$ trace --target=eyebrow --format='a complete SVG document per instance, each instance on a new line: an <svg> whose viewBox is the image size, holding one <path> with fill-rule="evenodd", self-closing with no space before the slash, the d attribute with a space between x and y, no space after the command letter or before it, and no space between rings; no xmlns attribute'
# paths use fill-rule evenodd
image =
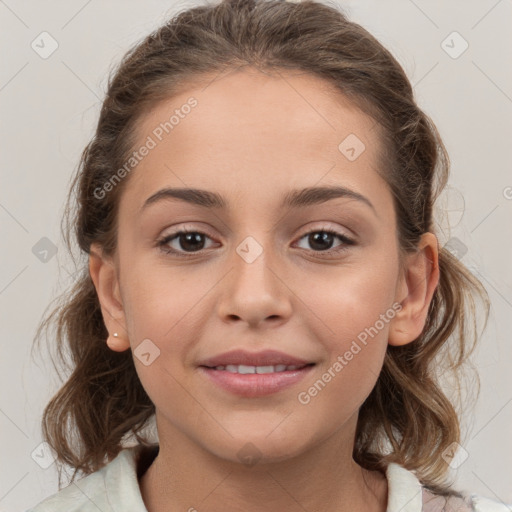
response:
<svg viewBox="0 0 512 512"><path fill-rule="evenodd" d="M339 186L331 186L327 187L309 187L302 189L291 190L284 195L282 199L282 207L297 208L320 204L336 198L347 198L356 200L368 206L376 213L375 207L366 197L350 189ZM206 208L221 209L227 208L228 204L224 197L215 192L194 188L165 188L158 191L146 199L146 200L141 208L141 212L151 205L164 200L169 200L176 199Z"/></svg>

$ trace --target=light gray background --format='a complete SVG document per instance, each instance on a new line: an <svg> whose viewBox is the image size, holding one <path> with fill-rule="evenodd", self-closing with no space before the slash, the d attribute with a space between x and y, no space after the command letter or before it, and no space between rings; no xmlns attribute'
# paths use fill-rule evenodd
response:
<svg viewBox="0 0 512 512"><path fill-rule="evenodd" d="M69 0L48 2L0 0L2 63L0 70L1 156L0 212L2 256L0 291L2 353L0 360L0 405L1 453L0 511L22 511L57 490L55 464L43 470L30 455L41 448L40 418L44 406L59 385L49 361L29 357L33 336L43 310L69 280L73 269L65 256L59 225L69 181L82 149L91 136L105 88L108 68L119 60L130 45L161 23L167 15L194 2ZM512 504L512 443L510 433L512 422L512 265L512 137L512 4L510 0L451 1L402 0L372 1L340 1L348 16L364 26L392 51L409 75L421 107L435 120L453 161L449 190L441 204L449 209L448 215L440 219L442 245L452 236L459 238L469 249L462 259L482 279L490 294L492 309L489 325L474 360L481 373L482 389L477 407L467 415L465 449L470 456L452 473L457 487ZM58 42L58 49L45 60L30 47L44 30ZM59 251L44 264L32 251L44 236L53 242ZM463 40L447 36L456 30L470 46L456 59L444 51L449 44L452 54L462 48ZM446 221L452 224L451 234L446 231Z"/></svg>

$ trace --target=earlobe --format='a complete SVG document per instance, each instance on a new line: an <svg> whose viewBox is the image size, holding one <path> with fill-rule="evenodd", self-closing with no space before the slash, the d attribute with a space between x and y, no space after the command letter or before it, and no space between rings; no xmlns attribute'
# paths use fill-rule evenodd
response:
<svg viewBox="0 0 512 512"><path fill-rule="evenodd" d="M119 284L114 263L111 258L105 257L101 248L96 244L91 244L89 259L89 272L95 287L100 304L103 318L106 327L109 333L106 343L112 350L120 352L130 348L129 340L126 334L126 325L124 311L121 298ZM118 336L113 336L115 332Z"/></svg>
<svg viewBox="0 0 512 512"><path fill-rule="evenodd" d="M109 334L108 338L107 338L106 342L110 349L117 352L122 352L126 350L130 347L128 340L119 336L117 332L112 333L114 334Z"/></svg>
<svg viewBox="0 0 512 512"><path fill-rule="evenodd" d="M407 255L404 274L401 279L401 285L397 291L401 308L397 313L390 324L388 343L394 346L406 345L419 337L424 329L430 304L434 293L439 281L438 246L437 237L432 233L428 232L423 234L418 245L418 249L415 253Z"/></svg>

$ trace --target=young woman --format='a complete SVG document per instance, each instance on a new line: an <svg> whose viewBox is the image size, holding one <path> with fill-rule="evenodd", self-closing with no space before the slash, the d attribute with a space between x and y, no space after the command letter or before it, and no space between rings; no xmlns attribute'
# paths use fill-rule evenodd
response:
<svg viewBox="0 0 512 512"><path fill-rule="evenodd" d="M84 151L70 198L68 224L87 258L77 285L41 327L56 320L58 346L72 354L73 373L45 410L42 429L59 462L75 469L72 483L35 507L32 511L251 511L396 512L490 510L491 500L454 490L447 480L459 440L459 418L437 379L448 368L460 373L478 337L469 317L478 297L488 306L486 291L458 259L437 243L432 206L448 179L449 158L434 124L415 102L410 82L396 60L374 37L335 8L312 0L294 3L271 0L225 0L214 5L197 6L180 13L129 51L111 78L94 138ZM151 442L143 430L155 419L159 443Z"/></svg>

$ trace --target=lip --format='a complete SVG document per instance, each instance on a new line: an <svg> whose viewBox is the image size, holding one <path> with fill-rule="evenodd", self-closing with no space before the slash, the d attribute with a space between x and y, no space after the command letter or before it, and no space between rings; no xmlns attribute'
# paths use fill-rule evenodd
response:
<svg viewBox="0 0 512 512"><path fill-rule="evenodd" d="M273 350L266 350L252 353L241 349L236 349L207 359L200 362L198 366L203 367L211 367L233 365L264 366L273 366L281 364L288 366L294 365L299 366L307 365L313 363L313 361L309 361L292 356L285 353Z"/></svg>
<svg viewBox="0 0 512 512"><path fill-rule="evenodd" d="M312 363L302 368L280 372L261 374L245 374L233 373L226 370L217 370L202 365L198 369L202 375L205 375L207 379L226 391L242 397L252 398L266 396L288 388L299 382L309 374L313 369L316 364Z"/></svg>

